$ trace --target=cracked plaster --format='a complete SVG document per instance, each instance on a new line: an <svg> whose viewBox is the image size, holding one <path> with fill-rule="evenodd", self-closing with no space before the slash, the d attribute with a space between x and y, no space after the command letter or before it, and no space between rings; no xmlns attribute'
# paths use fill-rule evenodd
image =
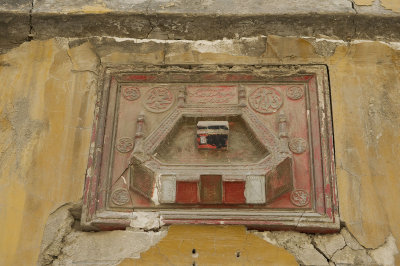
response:
<svg viewBox="0 0 400 266"><path fill-rule="evenodd" d="M28 138L26 148L22 149L21 163L19 167L27 178L26 183L13 178L16 169L11 163L16 155L9 156L2 163L0 191L6 191L0 197L0 209L6 209L8 214L1 224L0 228L8 228L2 234L7 241L0 250L7 252L7 256L0 256L15 264L31 264L38 251L31 247L37 246L48 213L65 202L78 199L81 195L91 124L98 68L99 64L128 63L211 63L257 64L262 63L325 63L329 65L331 83L336 143L336 152L341 216L351 234L344 228L341 233L347 245L331 255L337 246L329 247L327 252L312 235L295 235L307 244L301 247L324 263L330 258L338 262L351 261L376 262L390 265L397 250L390 234L398 241L398 210L389 206L396 206L396 165L390 162L397 148L393 141L398 128L397 103L393 99L398 99L395 88L398 81L399 43L373 42L364 39L348 42L335 39L310 39L291 37L262 36L245 40L240 39L221 41L176 41L100 38L78 39L55 39L47 41L33 41L0 56L0 71L2 88L14 88L0 91L6 102L14 104L23 96L30 100L30 105L19 113L23 115L29 113L32 120L48 125L37 138ZM6 144L12 129L3 118L1 124L6 130L1 132ZM291 240L289 234L279 240L286 239L285 245L296 251L296 242ZM29 234L21 234L22 224L26 224ZM254 50L250 53L246 48L246 42ZM86 234L77 233L77 237L86 238ZM223 44L215 51L214 43ZM18 245L22 247L15 256ZM354 134L364 130L365 134ZM342 117L343 112L351 115ZM374 221L379 217L379 225ZM368 164L369 168L361 167ZM307 260L301 257L297 260ZM11 151L17 148L12 146Z"/></svg>
<svg viewBox="0 0 400 266"><path fill-rule="evenodd" d="M230 260L247 264L260 263L267 265L271 263L278 263L288 265L294 265L294 259L301 265L394 265L394 256L398 251L393 236L389 234L384 244L375 249L364 249L351 234L343 227L340 233L319 235L294 232L260 232L254 231L249 234L243 226L180 226L164 227L159 231L146 231L128 228L124 231L119 230L107 232L82 232L79 226L79 204L65 204L50 215L46 225L38 265L78 265L83 264L132 265L161 262L173 265L187 264L191 262L203 264L210 260L214 263L218 263L219 259L213 258L213 253L226 254L227 252L218 249L231 250L231 257L221 256L226 264ZM259 248L263 251L263 255L254 256L251 251ZM252 234L273 245L264 244L251 236ZM211 248L207 241L215 244ZM283 250L289 251L295 258L291 256ZM242 236L246 236L245 240L240 240ZM280 256L271 258L272 254ZM175 244L177 249L174 253Z"/></svg>
<svg viewBox="0 0 400 266"><path fill-rule="evenodd" d="M27 41L59 37L77 37L108 36L151 39L169 39L216 40L225 38L246 37L277 34L284 36L301 35L310 37L315 36L333 36L345 40L351 40L363 38L378 40L386 39L399 40L400 18L398 0L381 0L381 4L388 9L381 8L378 0L372 3L364 0L352 1L348 0L332 1L322 1L311 0L299 2L287 1L228 1L224 0L202 1L195 3L183 0L153 1L123 1L94 0L88 1L77 0L71 1L47 0L21 0L17 1L3 0L0 5L0 53Z"/></svg>

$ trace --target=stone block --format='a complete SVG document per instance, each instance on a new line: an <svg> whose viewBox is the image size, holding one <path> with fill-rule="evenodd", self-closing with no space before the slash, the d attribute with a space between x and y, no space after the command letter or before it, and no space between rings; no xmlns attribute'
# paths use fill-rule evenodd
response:
<svg viewBox="0 0 400 266"><path fill-rule="evenodd" d="M198 194L198 182L177 181L176 184L176 202L178 203L191 204L198 203L199 199Z"/></svg>
<svg viewBox="0 0 400 266"><path fill-rule="evenodd" d="M246 180L245 191L246 203L251 204L260 204L265 203L266 199L265 190L265 176L247 176Z"/></svg>
<svg viewBox="0 0 400 266"><path fill-rule="evenodd" d="M243 204L247 201L244 195L245 187L246 182L240 181L232 181L230 182L223 182L223 202L227 204Z"/></svg>
<svg viewBox="0 0 400 266"><path fill-rule="evenodd" d="M213 204L222 203L222 176L220 175L201 175L200 178L200 202L203 204Z"/></svg>
<svg viewBox="0 0 400 266"><path fill-rule="evenodd" d="M163 203L173 203L175 202L176 194L176 177L174 176L162 175L160 178L161 187L161 191L159 201Z"/></svg>

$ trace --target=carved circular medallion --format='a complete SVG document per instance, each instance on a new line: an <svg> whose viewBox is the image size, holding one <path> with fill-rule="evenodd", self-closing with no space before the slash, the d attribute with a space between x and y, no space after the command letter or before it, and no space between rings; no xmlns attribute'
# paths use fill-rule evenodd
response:
<svg viewBox="0 0 400 266"><path fill-rule="evenodd" d="M294 153L299 154L305 152L307 147L307 143L304 139L300 138L291 138L289 142L289 149Z"/></svg>
<svg viewBox="0 0 400 266"><path fill-rule="evenodd" d="M290 199L293 204L299 207L300 207L304 206L308 204L310 199L309 194L307 191L298 189L291 192Z"/></svg>
<svg viewBox="0 0 400 266"><path fill-rule="evenodd" d="M288 88L286 93L288 98L289 98L293 100L298 100L302 98L304 93L303 91L304 91L302 87L295 86L293 87Z"/></svg>
<svg viewBox="0 0 400 266"><path fill-rule="evenodd" d="M123 137L123 138L118 139L116 146L116 148L119 152L124 153L130 152L133 148L134 146L134 142L132 138L127 137Z"/></svg>
<svg viewBox="0 0 400 266"><path fill-rule="evenodd" d="M127 189L121 189L123 188L115 190L112 194L111 197L112 202L116 205L123 205L127 203L128 203L130 198L129 193Z"/></svg>
<svg viewBox="0 0 400 266"><path fill-rule="evenodd" d="M267 114L274 113L281 107L283 102L280 93L276 90L272 88L268 87L261 87L259 88L258 88L250 95L249 100L250 106L256 111L260 113Z"/></svg>
<svg viewBox="0 0 400 266"><path fill-rule="evenodd" d="M140 96L140 91L137 87L129 86L126 86L122 87L122 94L125 99L131 101L137 100Z"/></svg>
<svg viewBox="0 0 400 266"><path fill-rule="evenodd" d="M169 109L172 105L174 101L174 96L172 92L169 89L160 87L157 87L152 89L146 94L145 101L145 106L149 111L158 113L163 112Z"/></svg>

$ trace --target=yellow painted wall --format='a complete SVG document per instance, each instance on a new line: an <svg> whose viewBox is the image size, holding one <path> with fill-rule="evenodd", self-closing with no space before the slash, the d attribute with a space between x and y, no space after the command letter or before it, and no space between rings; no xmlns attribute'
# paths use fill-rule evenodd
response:
<svg viewBox="0 0 400 266"><path fill-rule="evenodd" d="M135 63L145 61L151 63L194 63L297 64L320 63L329 65L333 111L337 170L341 218L363 246L374 248L382 244L389 233L394 235L400 248L400 187L398 155L400 151L400 51L378 42L364 42L327 47L310 40L271 36L247 41L247 47L257 47L256 52L243 49L239 41L206 42L191 44L173 43L168 45L168 50L162 44L153 49L136 49L133 53L111 48L97 52L89 43L70 49L66 40L60 39L27 42L0 57L0 265L34 265L38 256L44 225L49 214L64 203L80 201L82 193L96 92L96 73L99 60L96 53L100 54L101 62L116 63ZM242 227L227 227L223 234L243 248L253 243L258 249L243 249L243 262L249 262L256 257L264 258L266 249L274 260L286 253L246 233ZM160 259L167 246L178 246L189 232L187 226L177 226L171 228L168 236L155 247L143 254L142 262ZM212 227L196 227L190 231L201 248L207 249L209 239L201 236L213 235L216 244L215 249L207 251L230 259L232 251L217 241L223 233ZM171 256L179 256L179 248ZM282 256L291 262L291 257L287 255ZM399 255L396 263L400 263Z"/></svg>
<svg viewBox="0 0 400 266"><path fill-rule="evenodd" d="M158 244L142 254L140 259L126 259L119 264L119 266L148 265L193 265L194 262L197 265L277 265L285 266L298 265L293 255L292 255L282 248L277 247L248 232L244 226L202 226L184 225L182 226L170 226L167 237L163 238Z"/></svg>
<svg viewBox="0 0 400 266"><path fill-rule="evenodd" d="M391 10L395 12L400 12L400 1L396 0L380 0L379 2L380 4L383 8ZM370 6L376 1L374 0L354 0L354 2L356 5L365 6Z"/></svg>

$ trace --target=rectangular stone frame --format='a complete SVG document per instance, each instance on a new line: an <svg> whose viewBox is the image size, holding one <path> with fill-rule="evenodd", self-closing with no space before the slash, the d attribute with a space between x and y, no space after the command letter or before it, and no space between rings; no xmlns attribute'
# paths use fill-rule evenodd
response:
<svg viewBox="0 0 400 266"><path fill-rule="evenodd" d="M95 110L94 119L83 198L82 225L86 230L107 230L122 229L133 225L132 221L140 218L138 211L112 210L107 206L107 178L104 172L108 169L109 157L102 151L109 150L113 143L108 139L104 139L106 120L112 119L115 114L106 110L115 110L116 94L119 80L129 73L159 73L168 79L169 71L180 71L180 73L209 73L211 77L216 70L223 72L226 79L247 79L245 74L254 75L254 71L262 69L263 73L260 78L266 81L291 81L295 80L308 83L309 86L314 86L317 91L318 105L312 108L317 108L320 136L321 154L316 156L320 163L318 167L322 168L323 176L317 180L313 180L314 199L319 199L319 203L315 200L311 209L303 210L263 210L201 209L197 210L171 209L149 210L141 209L139 213L148 212L154 214L155 219L159 219L160 224L225 224L246 225L247 227L265 230L295 230L305 232L314 232L325 233L338 231L340 227L338 209L334 155L330 94L327 66L323 65L273 65L241 66L234 68L230 66L179 65L167 66L146 65L142 66L110 66L104 67L103 74L99 81L99 91Z"/></svg>

